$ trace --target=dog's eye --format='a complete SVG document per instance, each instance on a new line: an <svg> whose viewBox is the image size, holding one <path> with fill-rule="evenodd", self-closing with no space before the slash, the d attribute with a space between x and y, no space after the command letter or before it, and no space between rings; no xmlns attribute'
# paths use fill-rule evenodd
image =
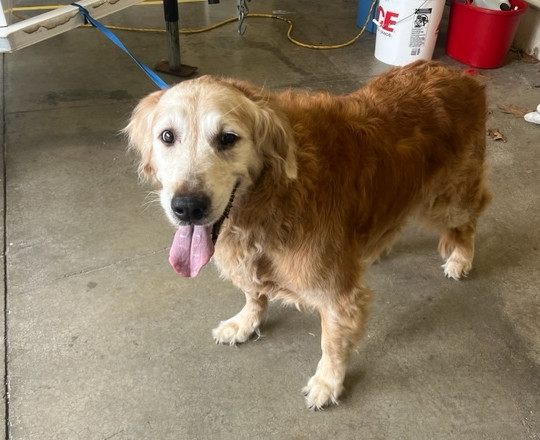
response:
<svg viewBox="0 0 540 440"><path fill-rule="evenodd" d="M219 149L223 150L231 147L235 144L238 139L238 137L235 133L227 132L219 135L218 140L219 145Z"/></svg>
<svg viewBox="0 0 540 440"><path fill-rule="evenodd" d="M169 130L164 130L161 134L161 140L166 144L170 145L174 144L175 140L175 137L173 132Z"/></svg>

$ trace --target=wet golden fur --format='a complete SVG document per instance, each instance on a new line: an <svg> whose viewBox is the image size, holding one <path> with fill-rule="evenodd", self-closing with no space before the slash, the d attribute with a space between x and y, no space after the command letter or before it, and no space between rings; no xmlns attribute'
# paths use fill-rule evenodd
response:
<svg viewBox="0 0 540 440"><path fill-rule="evenodd" d="M362 280L366 267L390 246L408 218L415 218L440 233L439 251L445 262L444 273L455 280L467 274L472 264L476 221L489 199L484 176L485 129L485 90L472 78L432 62L418 62L405 67L391 69L352 94L340 96L295 91L273 94L244 82L207 76L182 83L166 92L156 92L140 102L126 130L132 147L141 153L140 173L161 183L161 202L173 224L180 224L167 205L175 194L201 190L211 197L213 210L207 222L215 222L225 208L235 182L240 182L232 208L217 241L214 259L221 273L246 293L246 306L234 317L221 323L213 332L216 342L232 344L244 342L260 328L270 298L318 310L322 319L322 357L316 372L304 389L308 407L319 408L338 401L350 354L361 337L371 293ZM156 124L175 128L182 139L173 151L158 144ZM218 152L211 138L214 132L226 129L240 135L232 149Z"/></svg>

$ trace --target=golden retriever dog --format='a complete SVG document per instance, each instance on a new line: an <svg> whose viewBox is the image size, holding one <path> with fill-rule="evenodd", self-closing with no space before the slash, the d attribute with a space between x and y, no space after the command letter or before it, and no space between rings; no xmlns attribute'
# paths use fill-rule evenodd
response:
<svg viewBox="0 0 540 440"><path fill-rule="evenodd" d="M222 276L231 280L245 294L246 304L237 315L220 323L212 332L217 344L241 344L257 333L266 316L268 300L278 299L301 308L319 311L322 328L322 356L315 372L303 390L308 408L319 409L338 402L351 353L361 339L371 294L364 281L365 270L383 251L387 251L407 220L414 217L440 234L439 248L445 275L456 280L467 275L472 266L476 221L490 198L485 179L485 123L486 109L484 88L471 77L433 62L420 61L401 68L393 68L354 93L338 96L323 92L286 91L277 95L243 81L204 76L149 95L138 104L126 129L131 148L140 153L140 174L159 183L161 205L177 230L170 252L170 263L179 274L194 278L212 256Z"/></svg>

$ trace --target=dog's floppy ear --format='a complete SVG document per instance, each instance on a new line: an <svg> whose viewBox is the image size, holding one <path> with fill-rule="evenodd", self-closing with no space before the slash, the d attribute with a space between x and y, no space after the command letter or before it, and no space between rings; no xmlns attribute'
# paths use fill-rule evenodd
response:
<svg viewBox="0 0 540 440"><path fill-rule="evenodd" d="M227 83L243 92L246 97L256 104L259 110L255 118L254 125L256 141L264 156L269 165L282 172L290 179L296 179L297 175L297 163L295 153L297 149L296 143L293 136L293 131L287 117L279 108L273 95L249 83L233 79L222 79Z"/></svg>
<svg viewBox="0 0 540 440"><path fill-rule="evenodd" d="M264 153L270 161L274 161L278 166L282 168L288 178L293 179L297 179L297 167L296 154L297 146L293 136L293 132L289 122L285 115L279 110L270 107L262 108L262 118L258 125L258 130L260 142Z"/></svg>
<svg viewBox="0 0 540 440"><path fill-rule="evenodd" d="M129 148L136 151L140 154L139 175L144 179L155 178L155 171L152 158L152 129L154 117L154 111L156 106L164 91L160 91L154 92L142 99L133 111L130 121L127 126L123 129L123 133L127 134L129 143Z"/></svg>

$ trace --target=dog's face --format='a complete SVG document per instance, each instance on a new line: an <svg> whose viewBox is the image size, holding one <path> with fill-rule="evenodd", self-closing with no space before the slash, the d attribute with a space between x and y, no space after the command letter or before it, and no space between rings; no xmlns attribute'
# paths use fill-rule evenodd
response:
<svg viewBox="0 0 540 440"><path fill-rule="evenodd" d="M156 92L143 99L135 110L132 119L126 129L132 147L141 153L140 171L143 175L155 179L161 186L160 201L169 219L176 225L213 225L224 215L235 192L240 192L251 185L267 162L273 162L282 170L284 178L294 178L296 174L296 165L293 152L294 144L287 122L264 104L265 99L260 95L260 91L243 83L206 76L198 79L184 82L166 91Z"/></svg>
<svg viewBox="0 0 540 440"><path fill-rule="evenodd" d="M295 143L288 121L277 107L271 104L273 97L250 85L232 80L222 80L207 76L182 83L168 90L154 93L143 99L137 107L125 131L128 135L131 147L141 154L139 170L143 176L159 182L161 186L160 201L170 221L178 227L171 249L169 260L176 271L184 276L194 277L211 258L221 225L238 197L242 197L263 172L272 173L273 179L294 179L296 175Z"/></svg>

